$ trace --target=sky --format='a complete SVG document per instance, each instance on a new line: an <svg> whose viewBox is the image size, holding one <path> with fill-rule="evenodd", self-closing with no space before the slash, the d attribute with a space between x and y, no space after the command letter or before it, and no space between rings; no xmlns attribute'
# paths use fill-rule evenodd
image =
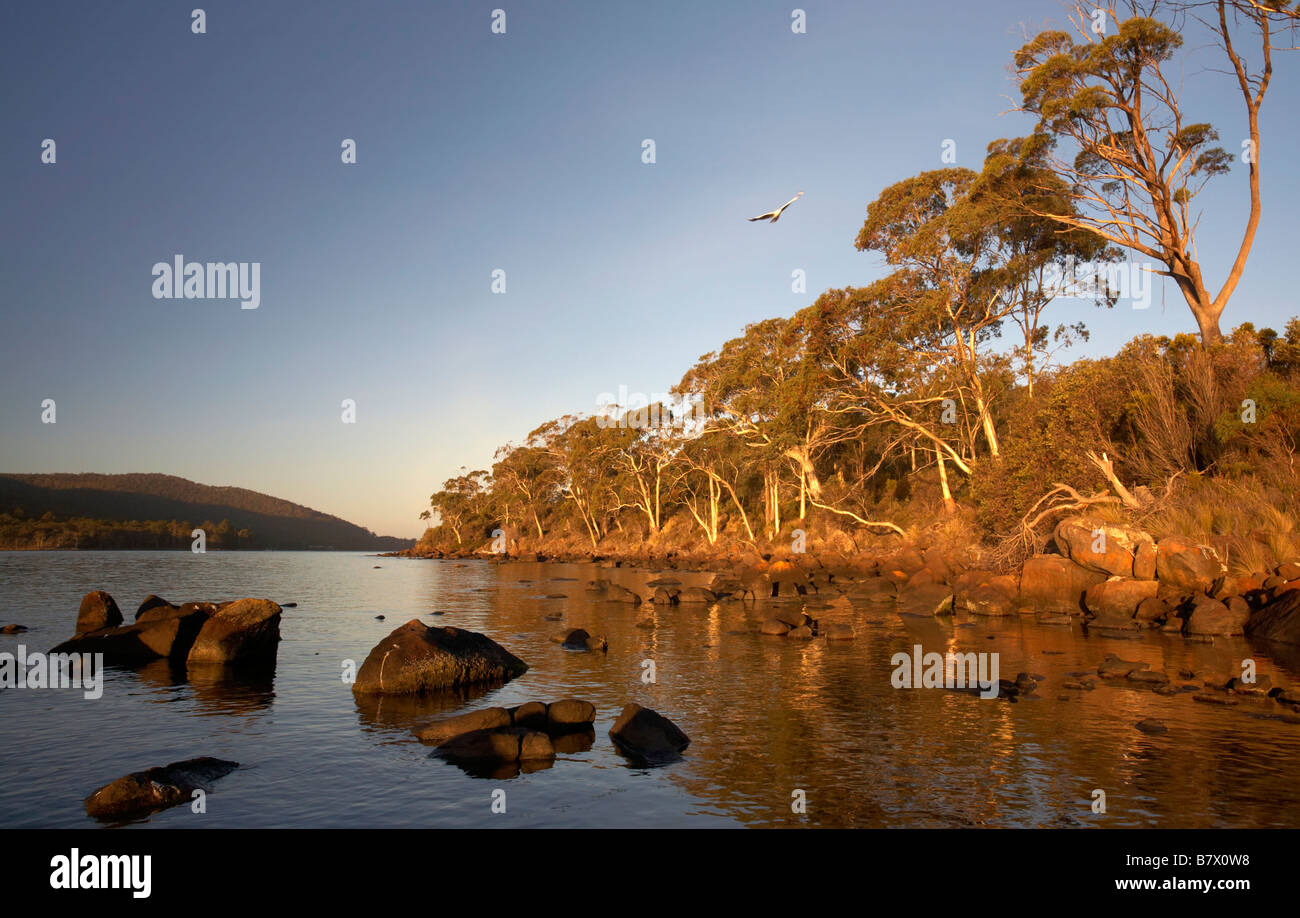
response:
<svg viewBox="0 0 1300 918"><path fill-rule="evenodd" d="M197 3L49 3L4 4L0 30L0 472L165 472L209 484L248 487L334 514L386 535L417 536L430 493L462 469L489 468L496 448L567 412L593 412L602 393L665 393L697 359L763 318L792 315L827 288L867 284L885 273L879 257L853 248L868 205L886 185L943 164L943 141L955 141L956 165L978 168L988 141L1027 133L1032 123L1014 109L1011 55L1026 33L1065 22L1057 0L934 3L804 2L806 33L792 32L792 2L205 2L206 34L191 31ZM1300 195L1287 152L1300 148L1300 74L1295 53L1281 53L1262 117L1264 213L1254 253L1223 322L1281 326L1297 312L1292 254ZM1135 334L1195 331L1190 313L1172 286L1143 310L1061 300L1047 314L1051 323L1085 321L1093 334L1072 356L1110 354ZM253 310L230 298L155 298L153 266L179 254L187 261L260 264L260 304ZM1181 76L1193 119L1214 122L1231 152L1247 134L1239 95L1200 36ZM1210 283L1220 282L1239 241L1247 209L1245 169L1239 166L1203 194L1199 249ZM799 192L806 192L774 225L746 221ZM807 293L791 291L794 270L806 271ZM505 34L492 33L493 9L505 10ZM343 163L343 140L356 141L356 163ZM44 399L55 400L55 424L42 423ZM43 140L55 140L55 163L42 162ZM643 162L644 140L654 140L654 163ZM505 293L493 292L494 271L504 271Z"/></svg>

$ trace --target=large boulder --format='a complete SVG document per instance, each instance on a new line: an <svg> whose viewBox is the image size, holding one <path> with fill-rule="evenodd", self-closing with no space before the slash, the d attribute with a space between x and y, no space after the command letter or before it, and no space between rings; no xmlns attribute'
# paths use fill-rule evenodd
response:
<svg viewBox="0 0 1300 918"><path fill-rule="evenodd" d="M280 636L281 607L268 599L245 598L217 606L203 624L187 656L187 663L247 664L274 661Z"/></svg>
<svg viewBox="0 0 1300 918"><path fill-rule="evenodd" d="M125 819L140 816L181 803L190 801L195 790L208 791L212 782L228 774L238 767L238 763L209 757L200 757L129 774L100 788L84 799L86 812L93 817L104 819Z"/></svg>
<svg viewBox="0 0 1300 918"><path fill-rule="evenodd" d="M899 614L931 617L948 614L953 611L953 589L941 584L928 583L905 587L898 593L897 608Z"/></svg>
<svg viewBox="0 0 1300 918"><path fill-rule="evenodd" d="M965 595L965 606L973 614L988 616L1005 616L1017 613L1017 587L1014 578L1006 575L988 578Z"/></svg>
<svg viewBox="0 0 1300 918"><path fill-rule="evenodd" d="M888 578L871 576L853 585L846 594L851 601L875 604L893 603L897 598L898 590L894 582Z"/></svg>
<svg viewBox="0 0 1300 918"><path fill-rule="evenodd" d="M420 694L441 689L483 683L505 682L524 673L529 666L483 634L453 627L429 627L417 620L412 620L393 631L372 650L360 668L352 688L355 694Z"/></svg>
<svg viewBox="0 0 1300 918"><path fill-rule="evenodd" d="M1036 612L1061 613L1075 615L1083 615L1082 599L1088 588L1107 579L1104 573L1080 567L1068 558L1055 555L1042 555L1029 558L1022 567L1020 583L1020 595L1021 603Z"/></svg>
<svg viewBox="0 0 1300 918"><path fill-rule="evenodd" d="M86 594L81 601L76 626L76 634L83 634L121 625L123 621L123 617L117 604L110 594L100 589Z"/></svg>
<svg viewBox="0 0 1300 918"><path fill-rule="evenodd" d="M712 603L717 601L718 597L713 591L699 587L689 587L682 590L676 597L676 602L683 604L689 604Z"/></svg>
<svg viewBox="0 0 1300 918"><path fill-rule="evenodd" d="M1010 575L1001 575L989 570L972 569L964 571L953 578L952 583L954 598L954 608L958 610L967 610L971 608L970 600L972 595L986 587L993 588L1014 600L1019 590L1018 579Z"/></svg>
<svg viewBox="0 0 1300 918"><path fill-rule="evenodd" d="M101 653L107 663L135 664L161 658L169 658L177 662L184 662L208 616L201 608L176 608L169 616L112 627L77 635L53 648L50 653Z"/></svg>
<svg viewBox="0 0 1300 918"><path fill-rule="evenodd" d="M1105 626L1106 621L1131 622L1135 617L1135 613L1142 602L1156 597L1158 586L1157 581L1144 581L1114 577L1108 580L1089 587L1085 594L1085 606L1098 625Z"/></svg>
<svg viewBox="0 0 1300 918"><path fill-rule="evenodd" d="M1245 629L1248 636L1286 644L1300 645L1300 592L1293 591L1285 593L1275 600L1265 605L1249 618Z"/></svg>
<svg viewBox="0 0 1300 918"><path fill-rule="evenodd" d="M1216 582L1225 576L1226 568L1213 548L1181 537L1166 537L1157 543L1156 567L1158 579L1164 584L1178 589L1185 593L1209 593Z"/></svg>
<svg viewBox="0 0 1300 918"><path fill-rule="evenodd" d="M690 741L686 734L670 720L657 712L634 703L628 703L610 730L610 736L619 750L630 757L653 764L672 761L680 757L680 753L688 746Z"/></svg>
<svg viewBox="0 0 1300 918"><path fill-rule="evenodd" d="M1062 520L1057 526L1054 537L1059 550L1081 567L1111 576L1136 577L1135 565L1140 549L1146 546L1146 557L1149 557L1155 542L1147 533L1085 517L1072 517Z"/></svg>
<svg viewBox="0 0 1300 918"><path fill-rule="evenodd" d="M1188 634L1195 635L1228 636L1243 635L1250 616L1249 606L1239 597L1233 597L1228 604L1204 595L1198 595L1195 599L1190 613L1187 618L1185 627Z"/></svg>

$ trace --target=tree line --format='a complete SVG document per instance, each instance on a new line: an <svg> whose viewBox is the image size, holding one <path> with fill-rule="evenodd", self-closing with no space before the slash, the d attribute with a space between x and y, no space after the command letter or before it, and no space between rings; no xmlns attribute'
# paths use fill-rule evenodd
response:
<svg viewBox="0 0 1300 918"><path fill-rule="evenodd" d="M1053 515L1085 508L1171 517L1174 499L1217 501L1205 488L1245 487L1263 504L1287 504L1294 489L1294 446L1300 431L1300 395L1295 386L1300 323L1293 319L1282 333L1244 323L1225 335L1220 322L1244 271L1262 215L1262 110L1281 36L1294 34L1296 11L1287 2L1220 1L1077 6L1069 28L1030 36L1013 56L1022 110L1033 122L1030 134L990 142L978 170L949 165L895 182L871 202L853 245L883 262L886 274L874 283L827 290L793 316L756 322L691 367L673 390L676 406L607 406L595 415L570 414L538 426L521 444L501 447L491 468L465 472L445 482L421 517L439 522L422 540L435 548L477 548L498 529L537 543L572 537L596 551L615 535L620 544L668 543L663 530L674 527L677 544L779 543L795 529L905 534L935 517L963 518L975 536L1014 555L1036 550ZM1197 336L1138 337L1113 358L1060 364L1061 349L1088 337L1086 326L1052 321L1053 301L1082 292L1103 308L1117 308L1132 291L1115 282L1137 271L1172 280L1196 322ZM1197 253L1196 232L1207 216L1195 201L1208 182L1241 171L1248 214L1225 276L1208 278ZM1188 64L1184 43L1207 55L1238 92L1246 133L1230 153L1211 124L1195 121L1175 75Z"/></svg>

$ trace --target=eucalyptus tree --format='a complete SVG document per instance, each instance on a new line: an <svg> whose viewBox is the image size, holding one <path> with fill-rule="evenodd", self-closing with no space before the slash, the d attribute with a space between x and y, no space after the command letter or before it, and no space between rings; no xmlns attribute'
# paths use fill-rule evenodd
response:
<svg viewBox="0 0 1300 918"><path fill-rule="evenodd" d="M613 486L614 472L610 464L611 445L605 435L606 431L596 416L567 415L542 425L530 434L529 440L547 453L554 465L561 497L573 506L594 549L607 532L606 522L617 503Z"/></svg>
<svg viewBox="0 0 1300 918"><path fill-rule="evenodd" d="M674 465L673 485L681 496L682 505L701 529L710 545L717 542L722 530L724 506L733 507L750 542L757 540L737 487L737 482L744 476L745 458L737 441L724 428L714 427L705 429L682 441Z"/></svg>
<svg viewBox="0 0 1300 918"><path fill-rule="evenodd" d="M535 441L531 435L524 445L516 447L505 446L498 449L492 473L498 498L504 506L517 505L521 517L530 520L539 540L546 536L542 521L560 497L561 473L554 455Z"/></svg>
<svg viewBox="0 0 1300 918"><path fill-rule="evenodd" d="M450 528L458 546L463 544L462 530L475 523L483 523L492 489L490 473L484 470L477 470L448 479L444 482L442 490L433 494L430 500L431 508L438 513L442 525Z"/></svg>
<svg viewBox="0 0 1300 918"><path fill-rule="evenodd" d="M951 458L967 475L976 450L972 429L978 428L990 456L998 457L1000 448L985 371L990 359L982 355L979 348L997 334L1010 307L996 285L989 283L988 272L999 263L998 206L970 195L978 174L966 169L952 168L925 172L887 187L868 207L868 215L855 243L858 250L880 252L893 272L861 291L842 299L844 318L855 325L857 338L849 352L863 389L879 412L929 440L941 458ZM964 458L948 443L959 420L964 425L969 448Z"/></svg>
<svg viewBox="0 0 1300 918"><path fill-rule="evenodd" d="M669 485L669 472L678 448L676 433L683 419L675 417L670 407L656 402L646 408L626 412L618 423L606 427L605 432L611 461L615 474L612 486L617 502L615 510L631 508L644 516L651 534L658 532L663 525L663 509Z"/></svg>
<svg viewBox="0 0 1300 918"><path fill-rule="evenodd" d="M980 174L972 185L971 198L995 229L996 246L989 266L982 274L982 285L1001 294L1005 301L999 310L1018 328L1021 342L1014 347L1029 398L1033 397L1038 376L1058 349L1089 337L1084 323L1058 323L1054 331L1045 320L1046 309L1057 297L1086 292L1102 305L1113 306L1118 292L1108 284L1078 284L1078 264L1086 264L1095 278L1103 264L1121 259L1123 252L1095 234L1078 227L1062 225L1055 217L1078 215L1064 181L1050 168L1044 147L1026 146L1023 138L991 142Z"/></svg>
<svg viewBox="0 0 1300 918"><path fill-rule="evenodd" d="M1191 18L1207 26L1207 37L1219 45L1242 100L1247 134L1240 149L1247 175L1248 214L1231 264L1217 289L1206 280L1195 243L1202 215L1195 200L1210 179L1228 172L1235 157L1218 144L1219 132L1209 123L1191 120L1181 92L1184 39L1176 26L1155 17L1161 3L1077 4L1068 30L1047 30L1027 41L1014 55L1023 110L1039 119L1034 135L1023 141L1026 158L1050 151L1052 169L1066 182L1076 214L1046 213L1065 226L1086 229L1108 242L1154 261L1153 271L1175 281L1197 323L1203 345L1221 340L1220 318L1245 269L1261 218L1261 138L1259 114L1273 76L1273 36L1288 4L1224 0L1172 3L1162 6L1183 23ZM1244 29L1257 53L1253 66L1246 58L1239 30Z"/></svg>
<svg viewBox="0 0 1300 918"><path fill-rule="evenodd" d="M727 342L719 351L704 355L675 388L678 394L690 393L699 399L706 421L743 444L751 457L745 464L756 471L762 480L762 501L769 537L777 538L782 525L782 471L787 469L798 484L798 519L807 517L808 497L821 497L821 485L815 462L817 456L838 434L823 406L829 382L826 365L808 358L808 338L817 331L803 316L790 319L776 318L748 325L741 336Z"/></svg>

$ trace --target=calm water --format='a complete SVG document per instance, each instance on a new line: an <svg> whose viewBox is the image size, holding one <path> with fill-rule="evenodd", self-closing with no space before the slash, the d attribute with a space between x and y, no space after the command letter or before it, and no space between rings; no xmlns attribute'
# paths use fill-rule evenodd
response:
<svg viewBox="0 0 1300 918"><path fill-rule="evenodd" d="M79 691L0 691L0 827L94 826L81 807L85 794L127 772L200 754L237 760L243 767L215 784L203 816L181 806L154 815L136 826L310 827L733 826L1298 826L1300 816L1300 727L1256 716L1277 706L1247 700L1228 710L1113 682L1057 700L1070 671L1092 670L1107 653L1148 661L1180 682L1178 670L1232 675L1247 655L1282 684L1300 685L1296 659L1279 660L1239 639L1200 645L1158 634L1121 642L1025 620L929 622L841 602L815 614L824 621L853 621L856 642L796 641L753 634L765 608L751 604L659 608L652 629L635 626L652 608L591 601L581 588L597 574L634 587L652 574L588 566L406 560L337 553L0 553L0 621L27 624L29 633L0 637L0 651L44 651L72 633L81 594L96 588L112 592L128 619L150 591L175 601L262 596L299 605L284 612L277 670L263 682L190 683L161 663L138 670L109 668L103 698L86 701ZM340 676L346 658L360 663L381 637L413 617L485 632L532 666L524 677L476 696L358 703ZM410 731L444 713L568 696L590 699L598 708L595 744L585 752L561 756L552 768L504 780L476 778L430 755ZM1047 677L1036 698L1013 704L938 690L895 690L890 656L917 643L927 650L998 651L1004 679L1026 670ZM693 739L682 762L655 769L631 767L612 747L607 730L626 701L637 701L672 717ZM569 625L608 635L608 654L567 652L548 638ZM1168 734L1148 736L1133 726L1147 716L1165 721ZM1108 813L1096 816L1089 808L1094 787L1107 791ZM492 791L506 789L507 814L491 814ZM658 683L641 683L642 662L655 660ZM807 815L790 812L795 789L807 794ZM708 578L674 573L688 585Z"/></svg>

